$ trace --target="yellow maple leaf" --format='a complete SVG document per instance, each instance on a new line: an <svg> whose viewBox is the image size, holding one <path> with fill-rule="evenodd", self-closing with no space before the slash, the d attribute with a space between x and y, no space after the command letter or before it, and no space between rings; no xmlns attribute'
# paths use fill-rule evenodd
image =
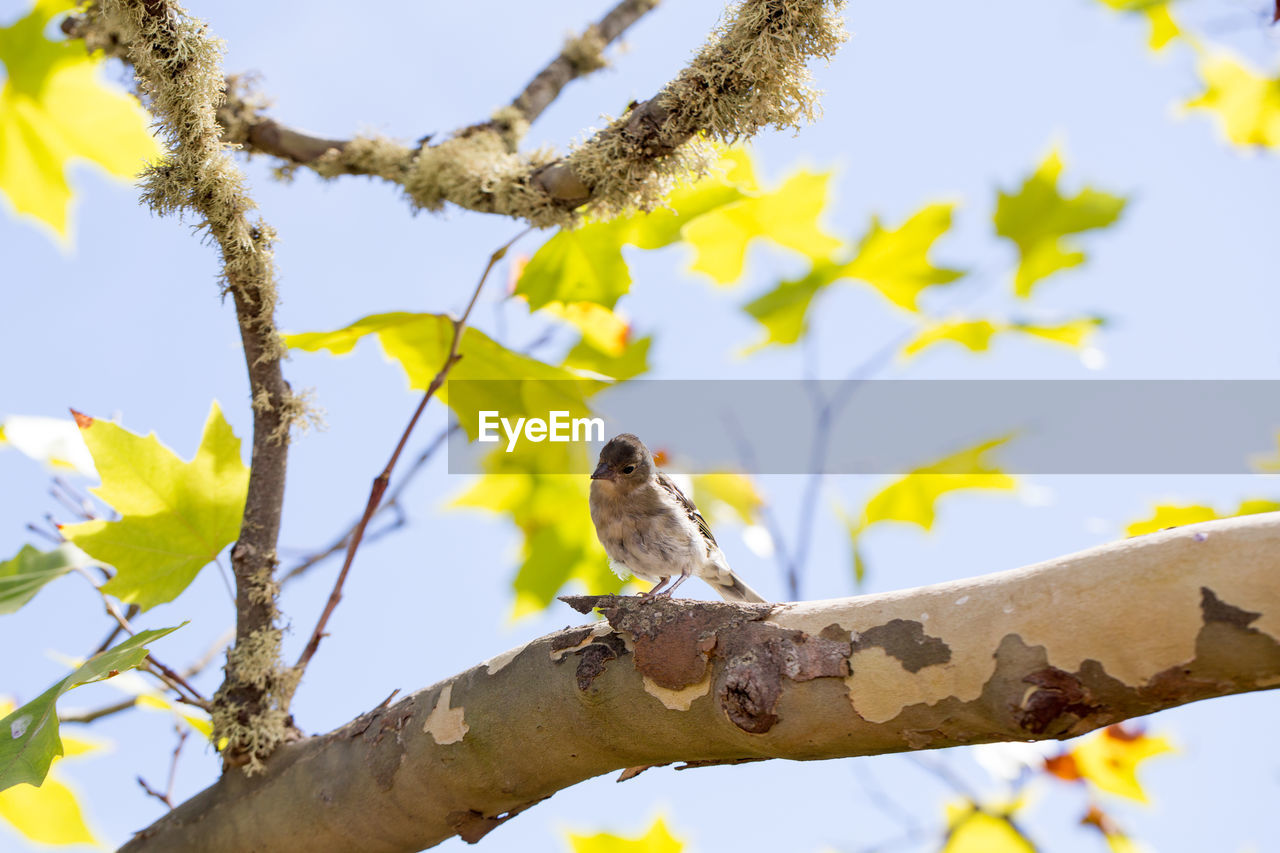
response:
<svg viewBox="0 0 1280 853"><path fill-rule="evenodd" d="M941 853L1034 853L1036 848L1011 822L1007 814L998 814L970 803L947 805L948 835Z"/></svg>
<svg viewBox="0 0 1280 853"><path fill-rule="evenodd" d="M628 838L609 833L599 833L592 835L581 835L570 833L568 839L574 853L680 853L684 848L684 843L671 834L662 817L658 817L643 835L635 838Z"/></svg>
<svg viewBox="0 0 1280 853"><path fill-rule="evenodd" d="M1151 533L1170 528L1207 521L1266 512L1280 511L1280 502L1263 499L1245 499L1234 511L1220 512L1212 507L1204 505L1191 505L1163 504L1157 505L1151 516L1129 524L1126 529L1126 536L1132 537Z"/></svg>
<svg viewBox="0 0 1280 853"><path fill-rule="evenodd" d="M1148 758L1175 750L1168 738L1152 737L1143 732L1133 732L1120 726L1110 726L1081 740L1070 752L1080 777L1099 790L1145 803L1149 801L1137 778L1138 767Z"/></svg>
<svg viewBox="0 0 1280 853"><path fill-rule="evenodd" d="M0 61L8 73L0 92L0 188L18 214L28 216L50 227L64 246L70 242L69 209L73 194L64 174L70 161L82 158L98 165L114 177L131 178L161 152L147 127L148 117L134 99L101 83L98 76L101 60L88 55L81 41L51 41L44 34L52 18L76 5L70 0L42 0L24 17L0 31Z"/></svg>
<svg viewBox="0 0 1280 853"><path fill-rule="evenodd" d="M1267 77L1224 51L1200 57L1197 67L1206 87L1204 92L1183 105L1188 109L1202 109L1213 113L1229 141L1237 146L1280 147L1280 76Z"/></svg>
<svg viewBox="0 0 1280 853"><path fill-rule="evenodd" d="M792 175L777 189L741 199L700 216L683 226L682 237L696 252L691 269L705 273L719 284L731 284L743 274L746 248L753 239L764 238L814 259L825 259L842 244L828 233L819 222L827 203L832 174L801 171Z"/></svg>

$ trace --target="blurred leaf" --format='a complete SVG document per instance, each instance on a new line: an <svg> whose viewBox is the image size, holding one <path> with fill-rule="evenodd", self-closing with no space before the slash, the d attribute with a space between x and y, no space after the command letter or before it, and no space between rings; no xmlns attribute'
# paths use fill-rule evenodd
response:
<svg viewBox="0 0 1280 853"><path fill-rule="evenodd" d="M621 381L646 373L649 369L648 355L652 340L650 336L628 343L620 354L613 355L596 348L585 338L572 348L562 362L562 366L576 370L588 370Z"/></svg>
<svg viewBox="0 0 1280 853"><path fill-rule="evenodd" d="M757 524L760 509L764 506L764 500L749 477L733 472L698 474L692 476L692 499L708 519L713 521L723 516L722 506L734 513L744 525Z"/></svg>
<svg viewBox="0 0 1280 853"><path fill-rule="evenodd" d="M540 310L574 326L581 333L582 339L594 349L611 356L621 356L626 348L630 330L628 322L615 311L593 302L578 302L572 303L550 302Z"/></svg>
<svg viewBox="0 0 1280 853"><path fill-rule="evenodd" d="M514 293L528 299L531 309L538 310L554 303L594 302L612 310L620 296L630 291L631 279L622 251L623 246L632 245L645 249L657 249L671 244L680 238L681 230L692 220L708 212L744 198L744 190L750 190L754 183L749 155L742 149L725 152L716 173L695 183L679 187L669 195L666 207L604 222L588 222L572 230L562 229L545 242L525 265L516 283Z"/></svg>
<svg viewBox="0 0 1280 853"><path fill-rule="evenodd" d="M92 562L87 555L73 545L63 545L50 551L42 552L30 545L24 545L16 556L0 564L0 614L13 613L32 599L45 584L78 566L84 567Z"/></svg>
<svg viewBox="0 0 1280 853"><path fill-rule="evenodd" d="M567 411L570 417L582 417L591 413L585 399L609 383L585 378L570 370L552 366L508 349L480 331L468 326L463 333L458 353L462 356L449 373L449 381L437 394L452 409L469 437L474 440L478 433L478 411L495 410L509 417L531 415L545 418L550 411ZM337 330L284 335L285 343L292 348L310 351L327 350L336 356L348 353L362 337L375 334L386 355L400 364L412 388L425 390L442 367L452 339L453 321L445 314L396 312L367 316ZM459 399L454 391L462 381L465 398ZM506 380L480 383L467 380Z"/></svg>
<svg viewBox="0 0 1280 853"><path fill-rule="evenodd" d="M897 305L911 311L918 311L918 295L927 287L949 283L963 276L963 271L933 266L928 257L934 243L950 228L954 203L932 203L915 212L896 230L886 230L874 216L868 231L861 240L852 259L846 262L817 259L810 272L801 279L784 281L745 305L744 310L764 326L767 334L765 339L750 349L755 350L766 346L795 344L806 333L809 308L815 296L834 282L849 278L864 280Z"/></svg>
<svg viewBox="0 0 1280 853"><path fill-rule="evenodd" d="M620 296L629 291L631 278L621 250L631 233L630 223L624 219L601 223L591 223L572 230L561 229L540 248L525 266L516 286L516 293L527 298L532 309L538 309L551 302L570 303L584 301L596 302L612 310Z"/></svg>
<svg viewBox="0 0 1280 853"><path fill-rule="evenodd" d="M1081 778L1099 790L1145 803L1148 799L1137 778L1138 767L1150 757L1173 751L1173 746L1166 738L1149 736L1142 732L1131 732L1118 725L1108 727L1083 738L1070 752Z"/></svg>
<svg viewBox="0 0 1280 853"><path fill-rule="evenodd" d="M948 836L941 853L1035 853L1036 848L1010 821L1007 816L993 814L967 803L964 807L948 807Z"/></svg>
<svg viewBox="0 0 1280 853"><path fill-rule="evenodd" d="M876 493L866 504L859 519L857 530L859 534L875 523L894 521L916 524L925 530L930 530L935 518L937 501L945 495L964 490L1013 490L1016 486L1015 478L1005 473L997 466L985 460L986 454L1010 439L1006 436L970 447L925 466L915 469Z"/></svg>
<svg viewBox="0 0 1280 853"><path fill-rule="evenodd" d="M0 437L21 453L52 468L71 470L86 477L97 477L91 456L74 420L33 416L8 416L0 430Z"/></svg>
<svg viewBox="0 0 1280 853"><path fill-rule="evenodd" d="M1198 70L1205 85L1205 92L1184 104L1187 109L1203 109L1214 115L1227 138L1233 145L1280 148L1280 76L1266 77L1229 53L1220 52L1199 57Z"/></svg>
<svg viewBox="0 0 1280 853"><path fill-rule="evenodd" d="M195 457L187 463L158 441L154 433L142 438L110 422L79 416L83 435L104 483L92 492L123 516L117 521L96 520L62 527L64 536L95 559L114 566L117 574L103 586L103 591L146 609L175 599L218 554L238 537L250 473L240 457L240 440L233 434L216 401L212 404Z"/></svg>
<svg viewBox="0 0 1280 853"><path fill-rule="evenodd" d="M1019 252L1019 264L1015 277L1015 292L1020 297L1029 297L1036 283L1057 271L1081 265L1086 257L1084 252L1075 248L1067 236L1112 225L1119 217L1127 204L1124 198L1086 187L1076 196L1063 196L1058 189L1058 179L1063 168L1063 159L1055 148L1014 195L1000 191L994 220L997 234L1014 242Z"/></svg>
<svg viewBox="0 0 1280 853"><path fill-rule="evenodd" d="M764 238L814 260L827 259L842 243L827 232L819 222L827 204L833 172L817 173L802 170L792 175L778 188L719 207L689 222L682 231L684 241L694 249L695 257L690 269L708 274L718 284L729 284L741 277L749 244L755 239Z"/></svg>
<svg viewBox="0 0 1280 853"><path fill-rule="evenodd" d="M743 309L764 326L767 333L766 338L750 349L758 349L771 345L790 345L796 343L807 331L807 314L812 300L818 293L835 279L829 278L826 271L830 265L823 264L816 268L803 279L780 282L777 287L746 304Z"/></svg>
<svg viewBox="0 0 1280 853"><path fill-rule="evenodd" d="M64 753L55 707L56 702L63 694L77 686L110 678L119 672L139 666L148 654L147 644L178 629L181 625L169 628L142 631L110 649L91 658L66 677L52 686L38 697L13 711L0 721L0 791L21 783L41 785L54 758Z"/></svg>
<svg viewBox="0 0 1280 853"><path fill-rule="evenodd" d="M918 311L918 295L927 287L949 283L963 277L964 271L933 266L928 257L934 243L950 229L955 203L932 203L918 210L897 229L887 231L873 215L870 229L860 242L855 257L840 268L840 276L860 279L870 284L896 305L911 311Z"/></svg>
<svg viewBox="0 0 1280 853"><path fill-rule="evenodd" d="M573 853L680 853L685 847L684 843L673 836L662 818L657 818L644 834L636 838L628 838L609 833L600 833L588 836L569 833L567 837Z"/></svg>
<svg viewBox="0 0 1280 853"><path fill-rule="evenodd" d="M104 843L98 839L87 826L76 793L64 783L50 774L39 787L28 784L19 784L0 792L0 820L9 823L12 828L32 842L50 845L73 845L84 844L102 847Z"/></svg>
<svg viewBox="0 0 1280 853"><path fill-rule="evenodd" d="M512 584L516 598L513 614L516 618L546 608L565 585L576 579L595 595L620 591L623 581L610 571L606 554L599 542L588 511L589 479L584 475L538 473L537 464L560 470L570 470L568 462L548 463L545 458L535 458L518 448L516 454L492 453L486 458L487 472L449 505L455 508L474 508L509 517L522 535L520 566ZM583 446L558 446L578 455L583 466L587 463ZM524 462L528 470L518 470Z"/></svg>
<svg viewBox="0 0 1280 853"><path fill-rule="evenodd" d="M0 191L7 195L16 213L29 215L51 227L64 244L69 240L68 213L73 194L64 174L72 160L85 159L102 167L112 176L130 179L161 152L148 130L149 118L134 99L101 83L97 76L102 59L89 57L81 40L50 41L44 34L51 19L76 5L68 0L46 0L36 3L31 12L8 27L0 28L0 61L9 75L0 88Z"/></svg>
<svg viewBox="0 0 1280 853"><path fill-rule="evenodd" d="M1040 338L1077 349L1087 346L1095 332L1104 323L1101 317L1082 317L1058 324L1036 324L1024 322L1008 322L988 319L944 320L925 327L917 336L904 347L903 355L907 357L913 356L934 345L946 341L958 343L975 352L986 351L995 335L1005 333L1018 333Z"/></svg>
<svg viewBox="0 0 1280 853"><path fill-rule="evenodd" d="M1243 501L1234 512L1219 513L1216 509L1205 505L1158 504L1150 517L1130 523L1126 529L1126 536L1131 537L1157 532L1164 529L1213 520L1267 512L1280 511L1280 502L1263 499L1248 499Z"/></svg>
<svg viewBox="0 0 1280 853"><path fill-rule="evenodd" d="M1274 456L1270 455L1260 454L1254 455L1251 459L1251 463L1254 468L1260 472L1267 473L1280 473L1280 433L1277 433L1277 450Z"/></svg>
<svg viewBox="0 0 1280 853"><path fill-rule="evenodd" d="M147 692L137 695L136 707L148 710L160 711L168 713L185 723L192 729L208 740L212 740L212 725L210 715L202 709L173 701L161 693L155 692Z"/></svg>
<svg viewBox="0 0 1280 853"><path fill-rule="evenodd" d="M1106 6L1117 12L1142 15L1147 18L1150 29L1148 47L1153 51L1159 52L1171 41L1182 34L1170 11L1172 0L1099 0Z"/></svg>

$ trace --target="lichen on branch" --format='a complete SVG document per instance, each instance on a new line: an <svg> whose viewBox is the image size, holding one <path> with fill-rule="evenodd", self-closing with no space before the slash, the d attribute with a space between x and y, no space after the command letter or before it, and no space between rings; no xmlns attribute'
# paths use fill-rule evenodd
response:
<svg viewBox="0 0 1280 853"><path fill-rule="evenodd" d="M156 118L169 151L143 172L142 199L158 214L191 213L220 249L223 285L234 301L247 365L254 418L254 436L249 490L239 540L231 554L236 583L237 635L225 671L227 676L214 701L215 741L227 738L226 763L257 769L275 746L292 736L286 709L294 685L279 661L280 632L276 625L275 551L283 499L289 428L305 414L283 377L280 363L285 351L274 320L277 295L272 247L276 232L260 218L252 222L247 214L256 207L222 137L216 111L223 100L222 46L199 21L170 0L101 0L86 20L97 22L95 31L108 33L134 68L140 94Z"/></svg>

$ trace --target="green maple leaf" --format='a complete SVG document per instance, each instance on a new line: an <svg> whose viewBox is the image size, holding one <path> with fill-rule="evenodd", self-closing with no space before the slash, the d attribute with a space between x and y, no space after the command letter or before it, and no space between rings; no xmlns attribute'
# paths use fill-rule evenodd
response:
<svg viewBox="0 0 1280 853"><path fill-rule="evenodd" d="M472 440L478 435L478 411L497 410L507 417L529 416L546 418L552 410L569 412L572 418L589 415L588 396L609 383L583 377L571 370L546 364L508 349L480 331L467 326L458 347L461 358L450 371L448 383L438 392ZM453 321L445 314L397 312L367 316L336 330L285 335L287 346L308 351L326 350L335 355L348 354L363 337L375 335L387 356L403 367L412 388L425 390L443 365L453 334Z"/></svg>
<svg viewBox="0 0 1280 853"><path fill-rule="evenodd" d="M40 0L26 16L0 31L0 60L9 75L0 89L0 187L18 214L27 215L51 227L64 243L69 240L69 208L73 193L64 175L70 161L83 158L102 167L113 176L130 179L161 152L147 127L149 119L135 100L102 84L97 77L101 61L90 57L80 41L51 41L43 35L52 18L76 6L71 0Z"/></svg>
<svg viewBox="0 0 1280 853"><path fill-rule="evenodd" d="M1063 196L1058 187L1058 179L1063 168L1063 159L1055 148L1014 195L1000 190L994 220L997 234L1010 240L1016 245L1019 253L1019 265L1015 275L1015 294L1024 298L1030 296L1033 286L1055 272L1082 264L1086 257L1084 252L1074 247L1066 236L1109 226L1118 220L1126 205L1125 198L1086 187L1075 196Z"/></svg>
<svg viewBox="0 0 1280 853"><path fill-rule="evenodd" d="M144 609L173 600L193 581L198 572L238 537L250 472L241 459L239 439L235 437L215 401L207 419L198 450L191 462L184 462L152 434L142 437L111 423L82 416L76 418L104 483L92 492L123 516L117 521L93 521L62 527L63 535L91 556L115 567L116 575L103 586L104 591Z"/></svg>
<svg viewBox="0 0 1280 853"><path fill-rule="evenodd" d="M56 712L56 702L61 696L74 687L112 677L120 672L139 666L148 654L147 644L178 629L180 626L143 631L108 650L94 656L32 701L18 708L0 720L0 791L22 782L39 786L47 774L53 759L64 752Z"/></svg>
<svg viewBox="0 0 1280 853"><path fill-rule="evenodd" d="M92 561L82 551L71 545L64 545L47 552L42 552L30 545L25 545L14 557L0 564L0 614L13 613L32 599L45 584L65 574L74 568L90 565Z"/></svg>
<svg viewBox="0 0 1280 853"><path fill-rule="evenodd" d="M954 203L931 203L916 211L897 229L887 230L875 215L867 232L860 241L852 258L846 261L818 260L803 279L784 281L744 306L744 310L764 326L766 338L750 349L795 344L806 333L810 307L816 296L833 283L843 279L859 279L870 285L895 304L910 311L918 311L918 297L925 288L951 283L966 274L960 270L934 266L929 257L933 244L950 229Z"/></svg>

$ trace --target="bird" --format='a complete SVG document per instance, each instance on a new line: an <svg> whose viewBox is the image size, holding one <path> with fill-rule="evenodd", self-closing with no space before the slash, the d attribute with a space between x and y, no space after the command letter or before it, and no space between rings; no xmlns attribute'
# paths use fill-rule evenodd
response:
<svg viewBox="0 0 1280 853"><path fill-rule="evenodd" d="M591 476L589 504L591 518L614 571L624 578L629 574L658 583L643 595L669 597L691 574L702 578L727 601L761 603L767 601L732 572L704 517L667 474L658 469L649 450L637 436L627 433L612 438L601 450L598 464Z"/></svg>

